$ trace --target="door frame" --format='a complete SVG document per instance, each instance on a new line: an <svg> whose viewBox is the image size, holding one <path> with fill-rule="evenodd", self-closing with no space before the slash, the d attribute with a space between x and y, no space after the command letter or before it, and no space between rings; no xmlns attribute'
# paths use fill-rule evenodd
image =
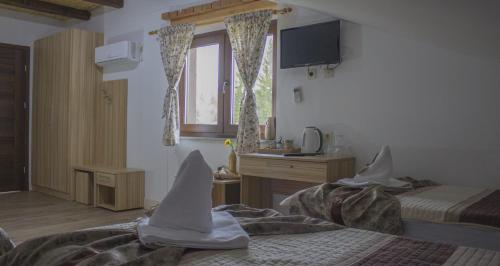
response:
<svg viewBox="0 0 500 266"><path fill-rule="evenodd" d="M29 120L30 122L30 113L31 109L30 100L30 69L31 48L27 46L16 45L12 44L2 43L0 41L0 47L8 48L23 51L25 54L25 62L26 69L24 77L24 100L26 103L24 118L25 128L24 132L25 144L25 165L26 169L23 177L21 189L23 191L29 191L30 189L29 183L30 163L30 140L29 138L31 130Z"/></svg>

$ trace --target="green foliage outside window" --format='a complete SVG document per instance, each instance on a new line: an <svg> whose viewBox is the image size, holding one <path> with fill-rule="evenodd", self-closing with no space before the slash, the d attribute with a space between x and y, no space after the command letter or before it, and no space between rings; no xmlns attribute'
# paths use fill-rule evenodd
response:
<svg viewBox="0 0 500 266"><path fill-rule="evenodd" d="M266 42L266 46L263 57L262 64L254 89L257 105L257 110L260 124L264 124L268 117L272 116L272 94L273 72L273 37L268 35ZM243 97L244 87L238 69L235 64L234 70L233 107L232 115L233 113L232 124L238 124L240 112L241 101Z"/></svg>

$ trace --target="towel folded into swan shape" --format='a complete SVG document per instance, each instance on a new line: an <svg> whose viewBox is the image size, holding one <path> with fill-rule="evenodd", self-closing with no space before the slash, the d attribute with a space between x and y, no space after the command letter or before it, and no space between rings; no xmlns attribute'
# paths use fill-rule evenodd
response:
<svg viewBox="0 0 500 266"><path fill-rule="evenodd" d="M353 178L347 178L341 179L337 181L338 184L350 186L355 187L364 187L372 185L381 185L385 187L406 188L406 187L410 188L411 184L407 182L401 181L393 177L393 164L391 151L389 146L383 146L380 151L375 157L370 164L363 169Z"/></svg>
<svg viewBox="0 0 500 266"><path fill-rule="evenodd" d="M139 239L143 244L159 246L170 245L192 248L213 249L234 249L248 247L249 237L236 220L226 211L212 212L212 204L211 195L213 180L213 174L210 168L199 151L195 150L189 154L181 165L171 189L150 218L146 218L139 223L138 228Z"/></svg>

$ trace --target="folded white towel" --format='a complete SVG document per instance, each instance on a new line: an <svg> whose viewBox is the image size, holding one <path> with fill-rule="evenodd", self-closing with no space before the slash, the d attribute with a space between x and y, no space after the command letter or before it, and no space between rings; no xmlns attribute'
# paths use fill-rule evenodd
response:
<svg viewBox="0 0 500 266"><path fill-rule="evenodd" d="M150 219L150 225L162 228L180 228L204 232L209 232L212 228L212 217L211 213L212 203L211 193L213 182L213 173L211 169L208 165L199 151L195 150L190 153L182 163L178 171L173 185L170 191L162 201Z"/></svg>
<svg viewBox="0 0 500 266"><path fill-rule="evenodd" d="M147 226L148 220L144 220L139 224L138 229L141 242L146 245L171 245L191 248L208 249L229 249L244 248L248 246L249 238L247 234L236 221L235 218L228 213L224 212L212 212L213 227L211 232L205 233L189 230L174 228L170 229L160 228L153 226Z"/></svg>
<svg viewBox="0 0 500 266"><path fill-rule="evenodd" d="M337 183L356 187L362 187L376 184L381 185L388 187L398 187L398 188L411 186L406 182L398 180L393 177L393 164L391 151L389 146L383 146L381 150L375 157L369 165L363 169L353 178L346 178L338 180Z"/></svg>
<svg viewBox="0 0 500 266"><path fill-rule="evenodd" d="M190 153L181 165L172 188L149 219L145 219L138 224L139 240L146 245L173 245L192 248L221 249L242 248L248 246L249 237L236 220L227 212L211 212L212 204L211 194L213 182L213 172L204 159L200 152L197 150Z"/></svg>

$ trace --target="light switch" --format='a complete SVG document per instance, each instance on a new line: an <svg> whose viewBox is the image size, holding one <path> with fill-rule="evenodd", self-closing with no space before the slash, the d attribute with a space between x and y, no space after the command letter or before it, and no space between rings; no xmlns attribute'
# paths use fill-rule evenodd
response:
<svg viewBox="0 0 500 266"><path fill-rule="evenodd" d="M293 89L294 98L294 102L297 103L299 103L303 101L302 89L301 87L297 87Z"/></svg>

